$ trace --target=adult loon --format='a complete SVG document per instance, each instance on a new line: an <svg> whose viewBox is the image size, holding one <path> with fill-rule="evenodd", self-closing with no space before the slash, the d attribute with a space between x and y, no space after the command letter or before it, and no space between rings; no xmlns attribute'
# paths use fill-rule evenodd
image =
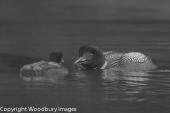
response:
<svg viewBox="0 0 170 113"><path fill-rule="evenodd" d="M75 64L79 69L112 69L110 68L120 71L149 71L154 69L157 67L152 61L149 57L139 52L120 53L117 53L112 51L106 52L104 52L99 48L95 46L85 45L79 48L79 59L75 61L74 65Z"/></svg>
<svg viewBox="0 0 170 113"><path fill-rule="evenodd" d="M20 76L23 80L28 81L41 81L52 80L57 78L57 79L62 77L67 74L68 74L68 70L62 65L64 61L63 58L62 52L52 52L49 57L50 61L40 61L35 63L29 64L24 65L20 70Z"/></svg>

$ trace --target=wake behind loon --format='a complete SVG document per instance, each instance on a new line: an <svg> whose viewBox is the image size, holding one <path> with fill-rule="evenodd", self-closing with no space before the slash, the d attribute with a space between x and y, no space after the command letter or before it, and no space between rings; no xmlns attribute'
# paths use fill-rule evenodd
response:
<svg viewBox="0 0 170 113"><path fill-rule="evenodd" d="M76 66L80 69L114 69L120 71L148 71L156 69L157 66L154 64L150 58L142 53L138 52L119 53L117 53L112 51L104 52L99 48L95 46L86 45L79 47L79 59L75 61Z"/></svg>

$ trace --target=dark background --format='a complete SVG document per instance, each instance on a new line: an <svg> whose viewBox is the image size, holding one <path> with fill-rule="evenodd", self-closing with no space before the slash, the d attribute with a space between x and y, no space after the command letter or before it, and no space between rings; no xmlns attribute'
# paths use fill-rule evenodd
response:
<svg viewBox="0 0 170 113"><path fill-rule="evenodd" d="M65 56L72 54L75 57L77 50L80 45L85 44L94 44L100 46L105 49L109 50L109 49L121 51L122 50L133 51L151 50L154 51L162 49L162 47L167 50L170 48L169 43L169 28L170 10L169 6L170 2L167 0L47 0L1 0L0 3L0 52L8 52L13 54L17 54L29 56L40 57L44 57L48 56L49 52L54 51L60 50L64 52ZM152 57L155 57L155 54L153 53ZM161 55L158 59L163 57ZM148 51L147 52L151 55Z"/></svg>

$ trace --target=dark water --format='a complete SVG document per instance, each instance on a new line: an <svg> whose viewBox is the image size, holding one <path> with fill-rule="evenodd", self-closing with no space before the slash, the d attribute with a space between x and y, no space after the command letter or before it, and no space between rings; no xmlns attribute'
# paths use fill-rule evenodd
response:
<svg viewBox="0 0 170 113"><path fill-rule="evenodd" d="M69 22L65 23L45 22L41 23L27 22L23 23L19 22L6 23L1 29L2 35L1 42L1 49L2 53L0 55L1 62L0 77L0 105L9 107L20 106L33 106L41 107L45 106L52 107L77 107L77 113L169 113L170 111L169 104L170 106L170 70L169 72L170 64L170 27L168 22L149 22L145 21L129 22L128 21L122 22L94 22L84 21L82 22ZM150 56L159 67L157 71L149 73L114 72L111 69L103 72L95 71L86 71L86 72L74 70L72 63L77 57L77 49L84 44L91 44L99 46L104 50L113 50L121 52L134 51L140 51ZM22 81L19 77L19 68L25 64L37 61L42 58L47 58L49 53L55 50L59 50L63 51L65 60L65 66L70 70L70 74L61 80L54 80L50 82L29 83ZM6 50L6 53L2 52Z"/></svg>

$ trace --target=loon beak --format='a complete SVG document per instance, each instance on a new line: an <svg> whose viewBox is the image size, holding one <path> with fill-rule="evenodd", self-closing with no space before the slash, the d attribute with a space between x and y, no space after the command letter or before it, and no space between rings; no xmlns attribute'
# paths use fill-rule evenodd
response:
<svg viewBox="0 0 170 113"><path fill-rule="evenodd" d="M85 58L81 57L79 59L74 62L74 64L81 64L85 62L87 60Z"/></svg>
<svg viewBox="0 0 170 113"><path fill-rule="evenodd" d="M84 64L88 63L86 62L87 60L85 58L81 57L75 61L74 64L79 70L84 69L85 69Z"/></svg>

